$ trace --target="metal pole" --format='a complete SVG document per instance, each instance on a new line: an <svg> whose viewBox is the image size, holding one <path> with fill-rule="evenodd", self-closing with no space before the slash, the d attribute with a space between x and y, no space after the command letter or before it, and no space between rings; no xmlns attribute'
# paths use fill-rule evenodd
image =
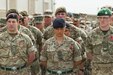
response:
<svg viewBox="0 0 113 75"><path fill-rule="evenodd" d="M6 0L6 13L8 10L8 0Z"/></svg>
<svg viewBox="0 0 113 75"><path fill-rule="evenodd" d="M43 12L42 12L44 15L44 10L45 6L44 2L46 1L42 0L43 8Z"/></svg>
<svg viewBox="0 0 113 75"><path fill-rule="evenodd" d="M51 9L53 13L53 0L51 0Z"/></svg>
<svg viewBox="0 0 113 75"><path fill-rule="evenodd" d="M28 1L28 14L29 12L29 0Z"/></svg>

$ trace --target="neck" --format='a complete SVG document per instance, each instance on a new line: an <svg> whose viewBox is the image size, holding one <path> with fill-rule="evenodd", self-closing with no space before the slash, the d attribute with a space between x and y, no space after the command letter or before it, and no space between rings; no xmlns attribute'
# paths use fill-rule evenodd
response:
<svg viewBox="0 0 113 75"><path fill-rule="evenodd" d="M28 23L24 23L24 25L22 26L28 27Z"/></svg>
<svg viewBox="0 0 113 75"><path fill-rule="evenodd" d="M108 26L104 27L100 27L100 28L102 31L106 31L110 29L110 27Z"/></svg>
<svg viewBox="0 0 113 75"><path fill-rule="evenodd" d="M60 44L63 42L64 36L63 38L64 35L60 37L56 36L55 37L56 41Z"/></svg>
<svg viewBox="0 0 113 75"><path fill-rule="evenodd" d="M17 31L8 31L9 34L17 34L19 32Z"/></svg>

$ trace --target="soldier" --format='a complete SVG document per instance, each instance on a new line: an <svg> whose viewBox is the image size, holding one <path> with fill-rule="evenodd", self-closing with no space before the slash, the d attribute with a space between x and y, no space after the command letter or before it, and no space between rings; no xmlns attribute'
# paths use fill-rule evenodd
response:
<svg viewBox="0 0 113 75"><path fill-rule="evenodd" d="M29 25L29 18L27 12L23 11L19 13L24 17L24 22L23 26L24 26L29 29L32 33L35 39L35 45L37 49L37 52L38 54L39 53L38 55L37 53L37 57L37 59L40 55L40 50L41 52L42 46L42 32L40 30L33 26ZM31 66L31 71L32 75L37 75L39 72L39 60L35 60ZM36 66L37 66L37 67L36 68Z"/></svg>
<svg viewBox="0 0 113 75"><path fill-rule="evenodd" d="M74 19L73 20L73 25L75 25L77 27L81 26L80 25L80 20L76 18Z"/></svg>
<svg viewBox="0 0 113 75"><path fill-rule="evenodd" d="M69 28L68 29L69 29L70 35L70 37L76 41L79 42L80 45L83 45L87 37L87 34L82 30L81 29L71 24L69 24ZM65 7L60 7L56 9L56 12L55 12L55 18L61 18L64 19L66 21L66 17L67 17L67 12L66 12L66 8ZM46 40L48 39L54 35L53 30L54 29L52 25L51 26L49 26L45 29L45 31L44 31L44 38ZM85 52L83 48L81 52L82 53L82 57ZM82 58L85 59L85 57ZM67 22L66 22L67 23Z"/></svg>
<svg viewBox="0 0 113 75"><path fill-rule="evenodd" d="M91 32L92 28L91 23L91 21L87 20L85 25L85 29L87 33Z"/></svg>
<svg viewBox="0 0 113 75"><path fill-rule="evenodd" d="M113 73L113 27L111 26L110 25L111 16L112 14L110 10L106 8L102 8L98 13L97 16L99 24L98 23L99 27L95 28L89 35L89 39L88 37L86 47L87 52L88 60L91 61L92 73L92 75L112 75Z"/></svg>
<svg viewBox="0 0 113 75"><path fill-rule="evenodd" d="M14 13L9 13L7 16L6 23L7 27L7 31L4 32L0 34L0 75L30 75L29 66L30 65L31 65L35 58L35 56L36 48L34 47L32 42L30 38L26 34L19 32L18 27L18 23L19 25L18 20L19 22L18 14Z"/></svg>
<svg viewBox="0 0 113 75"><path fill-rule="evenodd" d="M44 20L43 15L38 15L34 17L34 26L39 29L43 34L44 30Z"/></svg>
<svg viewBox="0 0 113 75"><path fill-rule="evenodd" d="M35 41L34 37L29 29L21 25L20 26L20 22L18 25L19 31L24 33L28 35L31 39L34 44L35 42ZM8 14L12 13L16 13L18 16L20 21L20 19L19 14L17 10L15 9L12 9L8 10L8 11L6 15L7 18ZM4 28L3 26L2 32L6 31L7 30L7 26L5 26Z"/></svg>
<svg viewBox="0 0 113 75"><path fill-rule="evenodd" d="M82 37L83 41L84 39L85 41L87 36L86 33L79 28L74 26L75 25L69 24L70 26L69 31L70 29L71 36L70 37L77 41L79 40L76 38ZM66 15L67 15L66 13L66 9L64 7L60 7L56 9L55 16L57 18L64 18L62 19L66 20ZM44 39L46 40L53 36L54 35L53 30L52 24L51 26L47 27L44 32Z"/></svg>
<svg viewBox="0 0 113 75"><path fill-rule="evenodd" d="M49 39L44 43L43 50L42 49L40 60L41 60L41 64L47 68L47 75L69 75L71 74L76 75L77 66L81 63L82 58L80 54L80 50L78 49L80 49L77 44L77 42L76 42L72 39L71 38L64 35L65 29L66 24L64 19L58 19L58 18L54 20L53 23L54 32L54 36Z"/></svg>
<svg viewBox="0 0 113 75"><path fill-rule="evenodd" d="M44 13L44 28L46 28L51 25L51 24L53 20L53 15L52 17L53 12L50 10L46 10Z"/></svg>
<svg viewBox="0 0 113 75"><path fill-rule="evenodd" d="M2 18L0 20L0 33L2 33L3 27L6 26L6 19Z"/></svg>

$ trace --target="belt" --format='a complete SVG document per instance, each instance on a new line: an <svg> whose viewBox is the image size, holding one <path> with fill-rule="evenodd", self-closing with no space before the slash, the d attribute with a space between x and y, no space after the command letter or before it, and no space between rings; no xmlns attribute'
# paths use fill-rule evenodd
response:
<svg viewBox="0 0 113 75"><path fill-rule="evenodd" d="M48 72L52 74L56 74L60 75L61 74L66 74L74 72L73 71L73 69L69 69L61 70L53 70L47 69Z"/></svg>
<svg viewBox="0 0 113 75"><path fill-rule="evenodd" d="M5 66L0 66L0 69L10 71L20 70L26 67L26 64L16 67L16 66L11 67Z"/></svg>

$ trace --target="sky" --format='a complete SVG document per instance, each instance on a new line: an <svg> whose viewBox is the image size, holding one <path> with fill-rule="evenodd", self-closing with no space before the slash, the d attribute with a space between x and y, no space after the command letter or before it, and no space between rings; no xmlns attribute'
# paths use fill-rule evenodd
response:
<svg viewBox="0 0 113 75"><path fill-rule="evenodd" d="M101 7L106 6L104 5L109 5L113 7L113 0L55 0L55 9L61 6L67 7L66 8L68 12L79 13L93 14L97 14L97 13Z"/></svg>

